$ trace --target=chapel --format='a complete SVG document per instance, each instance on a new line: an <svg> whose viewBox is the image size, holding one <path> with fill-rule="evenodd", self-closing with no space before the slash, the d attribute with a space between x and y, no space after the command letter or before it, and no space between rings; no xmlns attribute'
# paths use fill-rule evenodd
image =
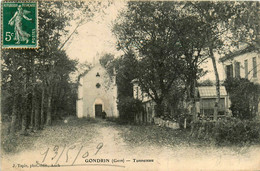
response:
<svg viewBox="0 0 260 171"><path fill-rule="evenodd" d="M99 60L93 62L94 66L90 70L79 76L78 94L77 105L77 117L80 118L85 117L98 118L102 118L102 112L106 112L106 117L118 117L119 115L117 108L117 89L115 72L112 76L108 74L107 70L99 63Z"/></svg>

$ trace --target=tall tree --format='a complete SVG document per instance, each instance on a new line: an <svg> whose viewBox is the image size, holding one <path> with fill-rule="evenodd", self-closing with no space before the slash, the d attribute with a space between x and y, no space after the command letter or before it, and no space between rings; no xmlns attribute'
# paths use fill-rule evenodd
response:
<svg viewBox="0 0 260 171"><path fill-rule="evenodd" d="M175 2L128 2L128 8L125 13L121 15L114 27L114 32L118 39L118 47L126 52L132 50L137 53L136 57L138 61L138 65L137 69L138 73L137 77L142 88L157 104L157 115L164 115L164 101L174 82L180 82L177 80L181 79L185 80L184 75L189 75L186 80L189 79L195 80L201 70L198 70L198 66L201 56L201 48L203 48L203 31L201 27L197 28L201 22L184 16L181 10L184 6L183 3ZM194 84L194 81L190 81L189 86ZM192 20L192 24L186 24Z"/></svg>
<svg viewBox="0 0 260 171"><path fill-rule="evenodd" d="M97 1L81 2L63 2L59 1L53 2L39 2L39 3L38 21L39 19L39 42L40 48L35 50L2 50L3 66L2 70L5 74L3 76L3 91L9 93L3 93L11 96L6 99L10 100L10 107L12 119L11 126L11 132L14 133L16 126L20 127L22 123L22 130L26 130L29 122L33 130L34 129L43 128L44 123L50 124L52 119L52 113L59 110L56 104L63 105L71 102L61 102L60 97L68 97L70 93L77 93L74 91L70 91L76 87L70 85L70 81L69 74L75 71L76 61L70 60L62 49L65 44L67 39L71 34L66 30L72 21L80 22L80 25L92 19L95 13L108 5ZM19 102L21 98L25 103L24 108L31 110L29 117L27 112L21 112L25 110L18 110L22 107ZM66 95L64 95L64 91L68 92ZM67 38L63 39L64 34ZM29 121L25 121L28 117ZM69 87L69 90L64 89Z"/></svg>
<svg viewBox="0 0 260 171"><path fill-rule="evenodd" d="M234 9L232 9L232 4L234 4L234 2L190 2L186 4L187 10L188 11L187 15L196 16L198 16L200 21L204 22L204 30L206 37L205 42L205 46L204 50L207 51L209 57L212 61L213 66L215 75L216 82L216 86L217 98L215 103L214 112L214 120L217 120L218 111L219 107L220 95L220 85L219 76L217 68L216 59L215 53L216 53L221 50L224 46L224 41L223 36L227 33L228 27L228 23L234 14Z"/></svg>

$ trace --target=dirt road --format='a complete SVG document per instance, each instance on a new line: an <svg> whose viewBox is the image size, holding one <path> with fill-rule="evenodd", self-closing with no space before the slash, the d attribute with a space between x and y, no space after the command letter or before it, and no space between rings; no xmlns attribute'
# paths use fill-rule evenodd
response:
<svg viewBox="0 0 260 171"><path fill-rule="evenodd" d="M235 153L230 146L221 148L211 147L177 146L158 145L157 143L147 145L146 143L132 143L126 139L130 138L134 139L135 137L128 137L128 131L132 131L131 126L118 125L115 123L103 120L90 121L86 120L68 119L68 123L60 122L55 125L28 137L27 139L33 144L17 153L3 155L2 162L5 170L95 170L171 170L176 169L180 170L209 169L216 169L220 170L225 169L253 169L260 166L259 157L260 151L260 147L241 147L241 153ZM140 136L145 136L145 132L141 132ZM157 137L151 137L151 139Z"/></svg>

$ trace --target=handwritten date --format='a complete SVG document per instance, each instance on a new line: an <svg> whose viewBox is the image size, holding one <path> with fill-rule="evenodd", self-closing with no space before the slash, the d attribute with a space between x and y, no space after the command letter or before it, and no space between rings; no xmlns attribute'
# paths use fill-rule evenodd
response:
<svg viewBox="0 0 260 171"><path fill-rule="evenodd" d="M65 155L66 155L66 163L70 162L69 161L69 155L72 150L76 149L77 145L71 145L67 147L66 144L61 148L57 145L56 145L52 148L47 148L45 152L42 153L43 157L42 163L44 163L48 155L48 157L52 160L56 159L55 164L59 164L58 163L63 154ZM77 152L77 154L73 160L71 165L75 165L74 164L78 158L81 152L81 158L87 158L89 155L89 151L86 151L82 152L82 150L84 146L82 144ZM100 142L96 147L96 149L94 155L97 155L100 150L102 149L103 145L102 141L101 144ZM53 154L54 152L54 155L52 156L49 155ZM49 152L51 151L52 153ZM64 153L65 150L65 154Z"/></svg>

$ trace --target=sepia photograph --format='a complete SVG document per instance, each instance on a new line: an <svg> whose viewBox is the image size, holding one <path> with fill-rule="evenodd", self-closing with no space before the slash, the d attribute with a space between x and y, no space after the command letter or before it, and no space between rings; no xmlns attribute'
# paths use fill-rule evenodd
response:
<svg viewBox="0 0 260 171"><path fill-rule="evenodd" d="M0 124L1 128L0 171L71 171L102 170L106 171L127 170L171 171L180 170L260 170L260 14L258 1L160 1L102 0L13 0L1 0L1 62L0 66L1 74L1 106Z"/></svg>

